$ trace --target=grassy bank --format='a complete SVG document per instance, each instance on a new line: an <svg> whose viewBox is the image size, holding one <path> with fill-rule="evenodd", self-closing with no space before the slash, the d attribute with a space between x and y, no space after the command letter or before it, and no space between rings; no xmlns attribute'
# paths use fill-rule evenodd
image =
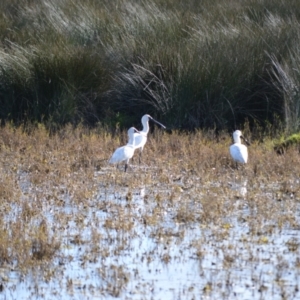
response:
<svg viewBox="0 0 300 300"><path fill-rule="evenodd" d="M22 123L30 121L42 122L49 127L56 128L65 123L77 124L81 122L92 125L99 122L113 128L118 125L128 127L145 113L149 113L169 124L173 128L184 129L207 128L232 129L249 120L265 125L267 121L277 125L278 117L284 124L286 129L291 132L299 129L299 46L300 40L299 31L300 8L296 0L253 1L209 1L140 1L59 1L55 0L31 1L11 1L5 0L1 2L0 33L0 119Z"/></svg>

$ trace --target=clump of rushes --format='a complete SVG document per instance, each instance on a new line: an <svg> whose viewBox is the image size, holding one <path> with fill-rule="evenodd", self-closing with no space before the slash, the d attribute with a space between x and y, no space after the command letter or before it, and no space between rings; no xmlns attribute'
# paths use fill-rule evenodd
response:
<svg viewBox="0 0 300 300"><path fill-rule="evenodd" d="M299 152L300 139L300 135L299 133L295 133L280 141L275 143L274 150L279 154L283 154L291 147L296 147L298 150Z"/></svg>

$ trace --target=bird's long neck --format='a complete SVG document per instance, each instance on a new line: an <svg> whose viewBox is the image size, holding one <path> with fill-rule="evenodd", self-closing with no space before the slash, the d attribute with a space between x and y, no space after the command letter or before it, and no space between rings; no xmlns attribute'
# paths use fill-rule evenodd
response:
<svg viewBox="0 0 300 300"><path fill-rule="evenodd" d="M127 146L131 146L134 147L134 143L135 143L134 139L134 135L133 134L129 136L129 140L128 141Z"/></svg>
<svg viewBox="0 0 300 300"><path fill-rule="evenodd" d="M146 121L142 123L143 125L143 129L139 132L142 133L147 135L149 131L149 123L150 122Z"/></svg>
<svg viewBox="0 0 300 300"><path fill-rule="evenodd" d="M235 143L241 144L242 142L240 136L236 136L235 139Z"/></svg>

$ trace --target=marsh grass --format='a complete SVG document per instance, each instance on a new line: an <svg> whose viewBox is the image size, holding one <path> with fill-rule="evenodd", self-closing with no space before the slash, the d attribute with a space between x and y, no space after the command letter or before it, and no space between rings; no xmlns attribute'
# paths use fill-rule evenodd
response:
<svg viewBox="0 0 300 300"><path fill-rule="evenodd" d="M127 128L145 112L168 120L169 126L178 129L214 128L231 130L248 120L252 123L256 121L264 125L266 120L274 124L278 115L289 133L298 130L299 104L299 6L296 0L283 1L251 1L244 4L237 0L221 1L164 1L118 1L114 3L105 0L97 1L63 1L51 0L18 2L5 0L1 2L0 35L0 57L1 67L0 76L1 120L12 120L17 123L42 122L54 130L67 123L77 124L81 122L94 125L100 122L113 129L118 126Z"/></svg>
<svg viewBox="0 0 300 300"><path fill-rule="evenodd" d="M275 235L286 228L299 229L299 220L295 214L298 208L300 196L299 173L299 154L297 149L290 147L284 155L275 156L273 140L265 136L263 144L252 135L249 150L249 164L237 170L229 155L229 147L232 142L230 133L221 132L217 135L212 131L196 131L192 133L174 132L170 134L156 129L150 134L143 155L143 162L139 165L137 159L131 163L127 173L108 165L107 161L114 149L125 143L126 131L121 131L119 136L102 127L93 128L66 126L52 134L42 125L24 128L8 124L0 130L0 167L2 176L0 182L0 234L0 267L10 266L24 274L38 269L37 274L47 281L56 276L58 267L54 262L58 260L60 266L66 267L78 258L83 269L92 264L99 264L100 289L102 294L118 297L127 289L134 277L139 278L138 269L135 276L123 263L101 263L105 258L129 255L132 239L139 239L141 244L146 234L154 243L154 247L137 254L138 260L151 262L157 255L165 266L176 262L179 258L171 252L172 248L180 247L186 238L187 228L194 227L201 231L201 236L193 239L188 248L192 257L201 263L209 252L221 243L222 258L218 258L225 269L241 266L240 259L236 256L237 246L232 236L236 225L234 219L248 229L248 234L241 234L239 240L246 250L249 264L254 264L258 259L253 253L252 245L262 246L273 244ZM299 242L296 238L288 240L285 245L290 253L297 253ZM203 287L208 293L212 290L218 290L217 283L207 281L210 289ZM77 247L85 249L76 257L68 252ZM70 278L66 284L69 290L73 290L76 285ZM240 187L246 188L246 194L240 191ZM282 257L277 259L281 262L287 263ZM246 206L248 213L243 213ZM142 234L137 230L142 227Z"/></svg>
<svg viewBox="0 0 300 300"><path fill-rule="evenodd" d="M282 136L274 145L274 150L279 154L284 154L288 149L292 147L297 149L299 150L300 135L296 133L297 134L293 134L284 139Z"/></svg>

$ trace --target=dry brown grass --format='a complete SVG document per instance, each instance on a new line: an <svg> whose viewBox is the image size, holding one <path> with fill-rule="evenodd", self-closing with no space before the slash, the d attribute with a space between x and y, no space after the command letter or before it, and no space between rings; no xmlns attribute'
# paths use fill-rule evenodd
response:
<svg viewBox="0 0 300 300"><path fill-rule="evenodd" d="M300 228L294 215L300 198L300 186L298 179L300 172L300 157L297 149L288 149L286 155L277 156L273 150L273 141L266 139L264 143L253 141L249 149L249 164L237 170L229 155L231 136L224 133L216 139L213 134L201 132L186 134L178 133L168 134L162 131L156 131L150 135L142 156L142 164L138 166L138 159L131 163L127 173L106 163L115 148L125 143L125 132L119 140L101 128L91 130L81 127L74 129L70 126L50 136L43 126L25 132L22 128L16 128L8 125L0 130L0 266L15 263L24 271L37 265L51 262L53 258L61 256L61 248L87 244L89 249L82 258L83 262L92 262L110 255L109 246L114 245L114 256L123 253L128 246L129 240L137 236L136 224L140 224L150 232L150 236L166 249L161 255L161 261L167 264L173 260L167 250L172 240L181 241L185 234L184 230L174 230L163 228L166 220L179 224L198 226L202 230L211 229L216 239L228 239L233 226L230 217L235 216L238 221L249 226L249 234L241 239L246 242L259 244L270 243L272 233L286 226ZM111 266L101 272L107 277L106 291L117 297L130 279L121 266ZM201 261L205 253L204 246L210 241L205 236L191 244L195 257ZM224 265L227 269L235 261L230 244L224 251ZM135 191L146 188L146 194L141 196L144 204L138 205L134 200ZM291 252L298 250L298 242L292 239L287 245ZM233 188L234 184L240 186L244 184L248 191L245 195ZM114 285L109 280L121 273L123 279ZM92 228L89 238L81 233L87 228ZM249 214L245 215L240 212L245 204L249 209ZM104 220L96 217L98 212L108 215ZM70 221L74 221L75 232L70 230ZM151 259L151 253L146 253L144 259ZM73 214L65 208L75 209ZM64 261L71 258L60 258Z"/></svg>

